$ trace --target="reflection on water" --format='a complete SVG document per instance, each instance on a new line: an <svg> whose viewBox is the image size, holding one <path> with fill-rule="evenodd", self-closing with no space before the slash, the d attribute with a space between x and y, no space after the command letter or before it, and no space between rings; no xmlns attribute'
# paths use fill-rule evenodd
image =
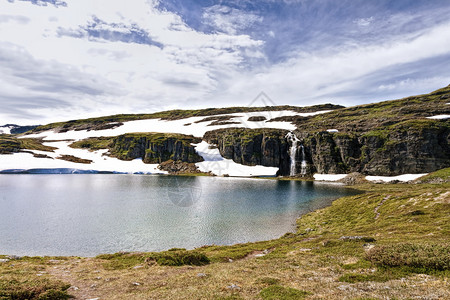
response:
<svg viewBox="0 0 450 300"><path fill-rule="evenodd" d="M158 251L174 247L191 248L209 244L221 245L277 238L287 232L295 230L295 220L299 215L330 204L333 199L354 193L354 191L333 185L317 184L305 182L233 178L113 175L0 175L0 253L23 255L71 255L92 256L101 253L112 253L120 251Z"/></svg>

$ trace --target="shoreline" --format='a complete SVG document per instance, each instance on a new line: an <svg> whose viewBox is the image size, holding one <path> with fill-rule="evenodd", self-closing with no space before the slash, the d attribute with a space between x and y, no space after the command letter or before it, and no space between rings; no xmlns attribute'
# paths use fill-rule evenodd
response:
<svg viewBox="0 0 450 300"><path fill-rule="evenodd" d="M373 250L393 249L395 253L414 247L421 249L434 249L447 253L450 245L448 220L449 182L450 169L445 169L429 175L416 184L380 184L368 183L350 187L363 193L338 198L329 206L309 213L298 218L296 231L272 240L226 246L205 246L192 250L174 249L157 253L142 252L106 254L93 257L65 256L24 257L0 264L0 275L4 277L5 287L14 290L28 290L34 286L41 286L43 281L52 284L41 287L44 291L52 288L81 299L258 299L267 292L272 291L303 293L305 299L377 299L381 296L398 299L419 297L428 298L432 296L444 299L450 297L448 278L450 274L447 270L389 266L378 265L367 255ZM424 250L414 251L412 256L425 255ZM444 258L433 257L428 258L445 263ZM0 255L0 259L5 259L6 255Z"/></svg>
<svg viewBox="0 0 450 300"><path fill-rule="evenodd" d="M265 180L305 182L322 185L331 185L353 191L355 195L364 193L364 191L345 184L341 182L323 181L315 180L311 177L307 178L293 177L268 177L256 176L252 177L236 176L215 176L207 174L179 174L175 175L171 174L113 174L109 173L101 174L26 174L17 173L9 174L0 174L1 175L82 175L121 175L144 176L184 177L209 177L224 180L230 179L255 180ZM134 251L120 250L116 252L108 253L99 253L95 255L81 256L76 254L70 255L18 255L9 253L5 254L0 252L0 257L5 256L32 258L74 258L78 257L87 258L94 258L100 255L111 255L119 253L127 253L131 254L136 253L158 253L168 251L171 249L170 248L166 249L153 251ZM258 240L227 244L209 244L202 245L192 248L185 248L182 246L176 246L189 251L194 251L201 248L210 247L231 247L244 244L250 244L264 242L269 242L278 240L284 236L291 234L295 234L298 231L296 226L290 231L282 233L279 237L266 240ZM296 223L304 216L310 213L312 213L330 206L339 199L343 197L349 197L347 196L342 196L334 199L328 204L320 207L318 207L311 211L306 211L297 216L294 221Z"/></svg>

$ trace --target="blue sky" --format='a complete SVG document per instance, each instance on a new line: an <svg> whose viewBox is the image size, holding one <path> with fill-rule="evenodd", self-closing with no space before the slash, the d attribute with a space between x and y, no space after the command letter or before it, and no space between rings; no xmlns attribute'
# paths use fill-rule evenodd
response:
<svg viewBox="0 0 450 300"><path fill-rule="evenodd" d="M398 0L394 1L372 0L270 0L250 1L136 0L130 1L108 0L0 0L0 123L32 124L121 113L142 113L178 108L198 108L248 105L262 90L276 103L302 106L330 102L349 106L428 92L450 84L450 2L446 0Z"/></svg>

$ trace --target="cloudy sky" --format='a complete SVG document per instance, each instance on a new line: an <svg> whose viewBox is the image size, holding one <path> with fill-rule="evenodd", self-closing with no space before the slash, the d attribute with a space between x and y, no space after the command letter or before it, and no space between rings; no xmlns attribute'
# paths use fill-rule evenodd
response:
<svg viewBox="0 0 450 300"><path fill-rule="evenodd" d="M302 106L328 102L349 105L379 101L428 92L450 84L450 2L446 0L262 0L255 1L243 0L128 0L0 0L0 123L41 124L56 121L123 113L142 113L178 108L198 108L248 105L263 90L277 105L288 104Z"/></svg>

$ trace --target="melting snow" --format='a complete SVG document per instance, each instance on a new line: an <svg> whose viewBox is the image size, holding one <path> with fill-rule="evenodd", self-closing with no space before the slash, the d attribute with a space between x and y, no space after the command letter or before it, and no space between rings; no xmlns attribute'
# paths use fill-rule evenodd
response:
<svg viewBox="0 0 450 300"><path fill-rule="evenodd" d="M58 159L42 158L35 158L31 153L17 153L10 155L0 155L0 162L1 170L6 170L17 169L21 170L40 169L60 169L65 168L70 169L104 171L111 172L134 173L157 174L166 174L167 172L158 169L156 164L144 164L141 159L137 159L130 161L125 161L102 155L108 151L103 150L92 152L80 149L74 149L67 146L72 142L53 142L51 143L43 143L46 145L60 148L54 152L36 151L30 151L37 154L44 154L49 156L55 158L63 154L75 156L79 158L92 160L92 164L84 164L71 162Z"/></svg>
<svg viewBox="0 0 450 300"><path fill-rule="evenodd" d="M427 119L446 119L450 118L450 115L435 115L437 116L427 117Z"/></svg>
<svg viewBox="0 0 450 300"><path fill-rule="evenodd" d="M1 126L0 129L0 134L11 134L11 129L14 127L10 126Z"/></svg>
<svg viewBox="0 0 450 300"><path fill-rule="evenodd" d="M109 136L116 136L127 133L142 132L175 133L190 135L201 137L208 131L224 128L239 127L255 129L258 128L272 128L290 130L296 129L295 125L288 122L266 122L269 120L277 117L294 116L309 116L326 113L330 111L322 111L311 113L298 113L291 111L279 111L275 112L269 111L264 112L238 113L226 114L234 117L226 122L239 122L239 124L230 124L209 126L213 121L194 123L208 117L209 116L193 117L177 120L169 120L153 119L124 122L124 125L111 129L95 131L70 131L62 133L56 133L52 130L35 134L28 135L25 137L44 137L48 140L56 140L73 139L78 140L90 137ZM264 116L267 120L259 122L249 122L248 118L253 116Z"/></svg>
<svg viewBox="0 0 450 300"><path fill-rule="evenodd" d="M313 176L315 180L324 181L337 181L342 179L346 177L349 174L314 174Z"/></svg>
<svg viewBox="0 0 450 300"><path fill-rule="evenodd" d="M166 172L157 169L157 164L145 164L139 159L131 161L124 161L103 155L108 151L106 150L91 152L86 149L75 149L68 147L72 142L61 140L71 140L75 141L91 137L110 136L116 136L128 133L144 132L175 133L190 135L201 137L208 131L224 128L239 127L255 129L260 128L272 128L290 130L296 129L295 125L288 122L266 122L274 118L290 116L311 116L329 112L329 110L309 113L297 113L293 111L269 111L225 114L233 117L225 122L235 122L240 124L230 124L209 126L214 120L206 122L194 123L211 116L192 117L178 120L171 120L151 119L125 122L122 126L106 130L92 131L72 131L57 133L52 130L34 134L24 135L23 138L41 138L62 142L47 142L43 144L58 148L55 152L31 151L37 154L44 154L54 158L63 155L72 155L79 158L92 160L92 164L83 164L48 158L36 158L30 153L18 153L10 155L0 155L0 170L20 169L25 170L40 168L50 169L55 168L63 168L131 173L161 174ZM247 166L238 164L222 157L217 149L208 149L209 145L205 142L196 145L197 152L204 157L205 161L197 164L201 171L211 172L217 175L244 176L274 176L279 168L259 166ZM264 116L267 120L258 122L247 121L252 116Z"/></svg>
<svg viewBox="0 0 450 300"><path fill-rule="evenodd" d="M366 176L366 180L371 181L381 181L385 182L396 181L400 181L405 182L414 180L426 175L428 175L426 173L424 174L405 174L397 176Z"/></svg>
<svg viewBox="0 0 450 300"><path fill-rule="evenodd" d="M232 176L246 177L255 176L275 176L279 168L273 167L267 167L259 165L257 166L248 166L239 164L230 159L226 159L221 156L219 150L216 148L211 149L212 145L208 144L205 140L200 143L198 144L193 144L198 154L203 157L205 161L197 163L196 162L196 166L203 172L211 172L216 175L219 176L227 175Z"/></svg>

